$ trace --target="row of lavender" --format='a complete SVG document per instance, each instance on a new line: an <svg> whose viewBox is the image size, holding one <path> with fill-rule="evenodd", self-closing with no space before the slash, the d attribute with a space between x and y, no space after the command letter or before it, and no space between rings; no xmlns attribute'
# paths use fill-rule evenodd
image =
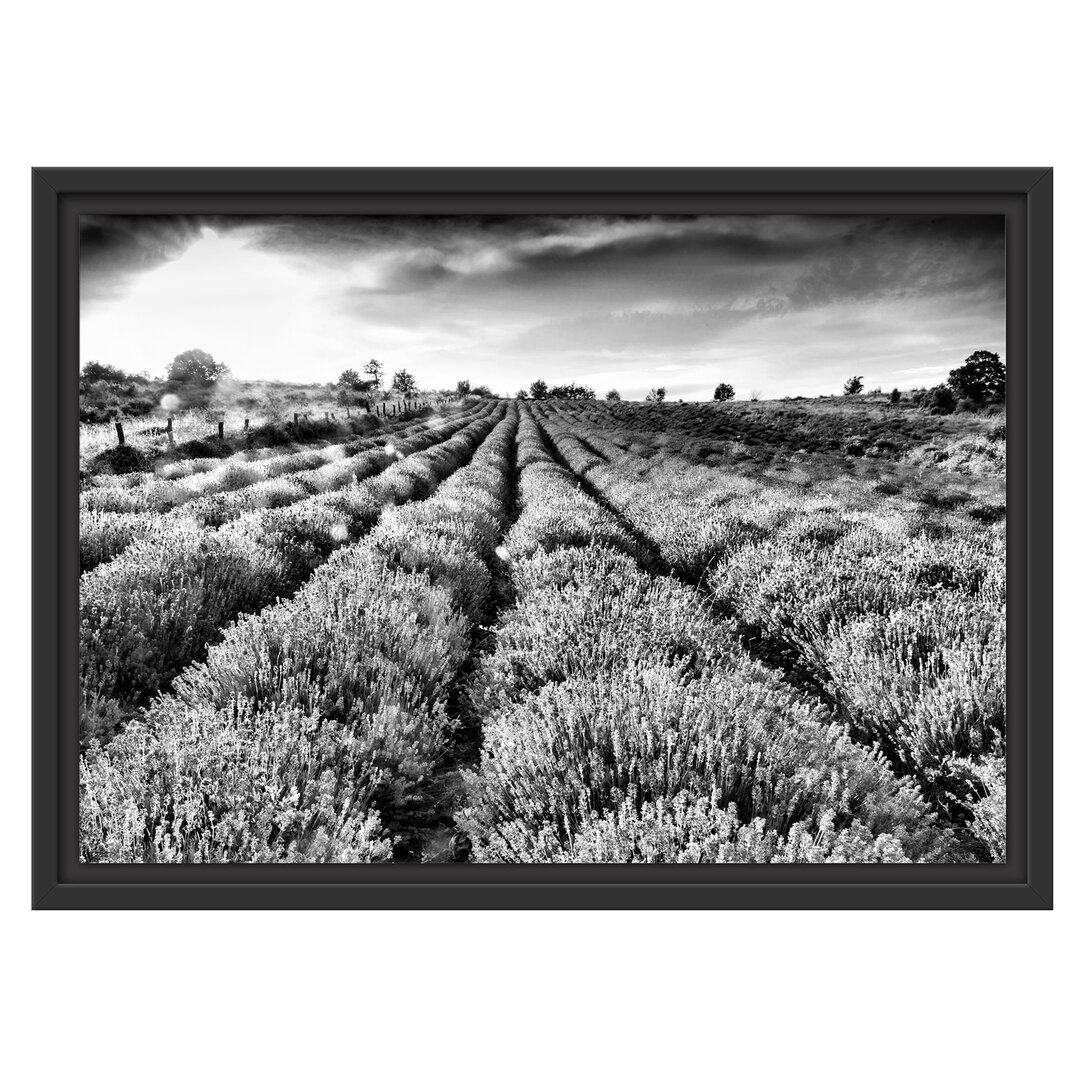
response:
<svg viewBox="0 0 1080 1080"><path fill-rule="evenodd" d="M644 459L615 445L602 430L583 425L580 418L551 411L543 423L565 461L650 543L662 566L703 587L720 611L735 617L759 654L775 659L817 690L859 742L879 747L898 776L913 778L935 809L964 831L970 848L980 858L1004 859L1005 689L1005 541L1003 525L981 525L960 512L941 512L928 521L922 503L870 481L840 475L831 483L803 484L736 476L665 456Z"/></svg>
<svg viewBox="0 0 1080 1080"><path fill-rule="evenodd" d="M461 433L456 469L443 470L431 456L424 500L387 509L366 539L337 549L292 597L234 622L205 658L178 677L170 695L158 699L106 746L91 744L82 758L81 845L83 859L94 861L373 861L392 857L393 830L415 813L452 739L456 722L448 702L490 591L498 541L506 523L516 411L502 408ZM488 432L469 464L463 465L471 432Z"/></svg>
<svg viewBox="0 0 1080 1080"><path fill-rule="evenodd" d="M880 753L856 744L820 702L747 654L732 622L717 617L699 591L673 577L652 574L648 547L553 460L534 420L524 414L518 432L519 515L506 540L516 604L498 621L492 651L482 659L468 690L473 709L484 720L480 766L465 775L466 804L458 817L478 862L606 862L937 861L964 856L910 780L897 779Z"/></svg>
<svg viewBox="0 0 1080 1080"><path fill-rule="evenodd" d="M276 598L291 595L334 550L365 535L388 506L425 497L466 461L504 412L503 406L471 418L466 416L439 429L435 446L427 435L400 451L388 468L371 477L276 508L250 510L218 529L189 517L169 515L169 527L132 543L116 558L83 575L81 582L80 656L82 737L106 737L170 684L183 668L201 657L226 624L241 614L257 610Z"/></svg>
<svg viewBox="0 0 1080 1080"><path fill-rule="evenodd" d="M403 456L429 448L466 426L471 420L490 411L490 405L447 419L429 418L400 427L389 438L384 434L310 449L296 445L254 458L245 450L224 459L193 459L164 466L160 471L96 478L88 484L80 496L80 561L84 572L116 557L136 540L160 535L176 527L179 518L216 528L256 509L273 509L293 504L312 495L335 490L378 473Z"/></svg>

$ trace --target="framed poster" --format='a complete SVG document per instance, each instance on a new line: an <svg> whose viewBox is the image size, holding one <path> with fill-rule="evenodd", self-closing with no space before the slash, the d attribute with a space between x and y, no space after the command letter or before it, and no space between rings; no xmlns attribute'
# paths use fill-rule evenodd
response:
<svg viewBox="0 0 1080 1080"><path fill-rule="evenodd" d="M1051 902L1051 180L1049 169L42 170L34 171L34 906L44 907L1049 907Z"/></svg>

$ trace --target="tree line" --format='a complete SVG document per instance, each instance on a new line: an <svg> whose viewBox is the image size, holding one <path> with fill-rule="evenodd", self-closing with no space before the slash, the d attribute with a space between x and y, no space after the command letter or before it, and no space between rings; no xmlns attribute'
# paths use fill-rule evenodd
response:
<svg viewBox="0 0 1080 1080"><path fill-rule="evenodd" d="M977 349L960 366L950 371L946 382L931 388L911 391L911 400L916 404L926 408L932 413L949 414L955 411L968 411L1004 402L1006 395L1006 368L998 353ZM843 392L845 396L854 396L863 393L864 383L861 376L853 376L844 383ZM891 404L899 404L903 393L895 386L889 395Z"/></svg>
<svg viewBox="0 0 1080 1080"><path fill-rule="evenodd" d="M950 372L947 381L935 387L912 392L912 401L937 413L970 410L1005 401L1006 369L998 353L977 349L963 364ZM166 371L166 392L179 393L187 405L205 404L219 384L230 375L229 368L202 349L189 349L175 356ZM331 386L336 390L339 405L362 405L382 391L385 379L383 364L372 357L360 372L347 368ZM84 394L96 385L129 386L128 397L137 396L136 383L146 387L152 381L147 374L130 375L113 366L93 361L83 367L79 385ZM515 396L522 400L596 400L595 389L575 383L549 385L546 380L537 379L526 389L519 390ZM419 395L417 379L404 368L392 374L388 393L408 400ZM458 380L453 397L497 397L486 384L473 386L469 379ZM854 375L845 381L842 394L851 398L864 392L864 379ZM733 385L721 382L714 388L713 401L726 402L736 397ZM666 401L666 387L650 388L644 400L657 403ZM614 388L604 395L607 402L623 400ZM889 394L891 403L898 404L903 396L896 387Z"/></svg>

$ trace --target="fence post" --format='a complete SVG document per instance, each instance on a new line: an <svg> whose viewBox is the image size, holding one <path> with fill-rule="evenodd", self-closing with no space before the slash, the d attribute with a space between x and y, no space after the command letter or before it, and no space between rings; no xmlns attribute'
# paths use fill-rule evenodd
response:
<svg viewBox="0 0 1080 1080"><path fill-rule="evenodd" d="M125 446L125 437L121 421L116 421L115 425L119 446Z"/></svg>
<svg viewBox="0 0 1080 1080"><path fill-rule="evenodd" d="M224 440L224 421L219 421L217 426L218 428L218 438Z"/></svg>
<svg viewBox="0 0 1080 1080"><path fill-rule="evenodd" d="M244 423L244 430L247 431L249 430L250 419L249 418L245 418Z"/></svg>
<svg viewBox="0 0 1080 1080"><path fill-rule="evenodd" d="M174 445L173 422L173 417L167 417L166 426L166 432L169 445Z"/></svg>
<svg viewBox="0 0 1080 1080"><path fill-rule="evenodd" d="M347 419L351 419L351 411L349 407L347 407L346 410Z"/></svg>

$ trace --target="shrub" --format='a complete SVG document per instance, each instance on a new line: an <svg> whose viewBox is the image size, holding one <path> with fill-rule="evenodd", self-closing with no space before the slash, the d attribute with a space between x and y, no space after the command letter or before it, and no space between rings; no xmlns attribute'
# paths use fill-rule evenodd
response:
<svg viewBox="0 0 1080 1080"><path fill-rule="evenodd" d="M117 556L135 541L154 534L161 528L162 520L159 515L146 512L109 512L90 509L80 513L80 571L84 572L109 561Z"/></svg>
<svg viewBox="0 0 1080 1080"><path fill-rule="evenodd" d="M121 446L117 446L104 451L95 458L95 469L99 472L121 475L145 471L149 466L149 459L146 453L135 447L127 444Z"/></svg>
<svg viewBox="0 0 1080 1080"><path fill-rule="evenodd" d="M956 408L956 400L952 391L948 386L940 385L922 393L919 397L917 403L925 407L931 415L947 415L953 413Z"/></svg>
<svg viewBox="0 0 1080 1080"><path fill-rule="evenodd" d="M599 678L612 671L650 666L669 666L681 673L698 674L711 662L731 662L740 652L729 625L713 619L695 593L669 578L650 578L622 554L595 546L535 555L516 562L512 570L519 603L499 621L496 650L482 660L470 693L477 710L487 714L500 702L533 691L544 684L592 674Z"/></svg>
<svg viewBox="0 0 1080 1080"><path fill-rule="evenodd" d="M465 777L470 809L460 820L479 851L489 845L509 861L516 861L502 838L506 823L516 822L533 837L552 829L565 844L591 822L589 814L615 811L629 798L636 807L684 794L713 797L721 807L734 807L743 823L762 817L765 827L785 835L800 821L810 827L861 822L872 835L894 834L911 859L940 854L941 838L914 788L895 780L878 757L849 743L841 728L824 726L814 708L788 687L757 683L748 669L686 683L674 671L654 670L578 678L542 687L538 693L504 709L486 727L480 768Z"/></svg>
<svg viewBox="0 0 1080 1080"><path fill-rule="evenodd" d="M638 806L632 798L601 814L591 810L584 811L581 830L564 839L552 825L545 825L534 835L517 820L501 826L497 841L476 848L477 861L584 863L751 863L858 863L909 862L902 840L891 834L875 836L860 822L837 832L827 814L816 829L801 822L791 827L786 836L766 827L763 817L743 825L733 807L721 808L715 795L696 798L685 792Z"/></svg>
<svg viewBox="0 0 1080 1080"><path fill-rule="evenodd" d="M1006 765L1004 753L979 760L967 759L955 759L947 764L958 779L962 796L957 800L970 817L969 830L973 839L982 849L982 854L993 862L1004 863L1007 857L1006 776Z"/></svg>
<svg viewBox="0 0 1080 1080"><path fill-rule="evenodd" d="M974 604L956 593L943 594L877 615L867 616L834 630L821 643L822 660L830 676L833 695L856 728L869 740L880 745L901 774L914 776L928 795L942 799L938 786L947 782L943 763L953 757L981 757L999 745L1005 734L1005 618L999 604Z"/></svg>
<svg viewBox="0 0 1080 1080"><path fill-rule="evenodd" d="M116 718L116 707L122 716L143 704L167 685L238 612L260 606L274 596L282 576L281 563L251 537L219 537L188 526L159 533L132 544L122 556L83 576L80 589L80 676L84 735L105 734Z"/></svg>
<svg viewBox="0 0 1080 1080"><path fill-rule="evenodd" d="M153 724L133 723L105 749L91 745L80 762L80 855L83 861L132 863L219 862L372 862L390 858L390 845L376 813L368 810L364 786L373 745L369 731L291 709L252 710L246 703L220 711L207 707L185 708L175 701L161 707Z"/></svg>

